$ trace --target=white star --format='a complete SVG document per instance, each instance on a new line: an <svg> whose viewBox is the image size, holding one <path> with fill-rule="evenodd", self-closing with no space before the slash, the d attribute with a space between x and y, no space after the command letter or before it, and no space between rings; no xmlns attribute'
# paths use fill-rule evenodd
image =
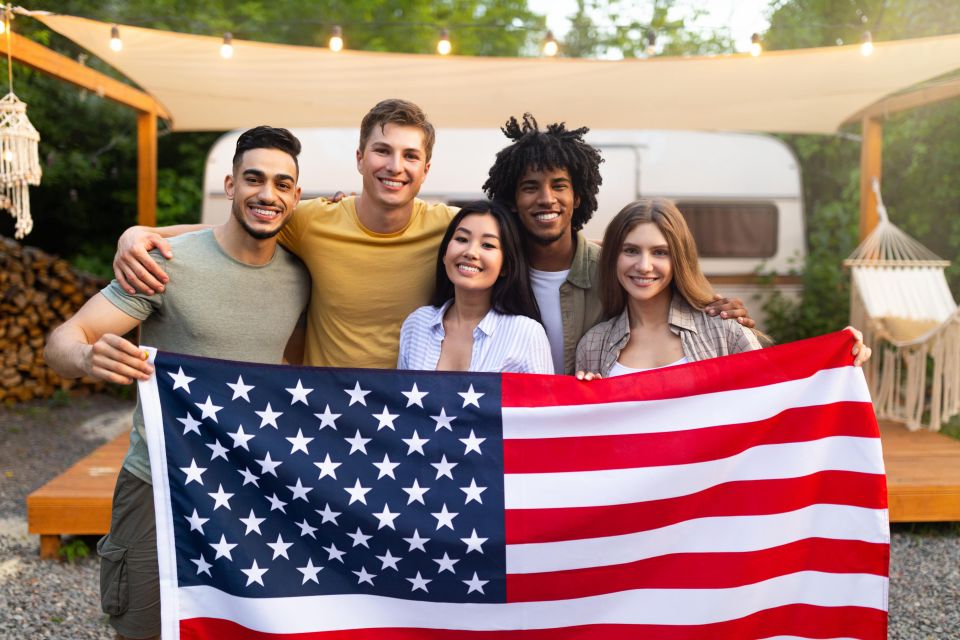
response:
<svg viewBox="0 0 960 640"><path fill-rule="evenodd" d="M455 574L454 566L460 559L453 559L448 556L447 552L444 552L443 558L432 559L439 565L438 574L444 571L448 571Z"/></svg>
<svg viewBox="0 0 960 640"><path fill-rule="evenodd" d="M250 399L247 393L255 388L253 385L246 385L243 380L242 376L238 376L238 379L236 383L225 383L234 391L231 400L235 400L241 397L249 403Z"/></svg>
<svg viewBox="0 0 960 640"><path fill-rule="evenodd" d="M220 484L217 492L207 494L216 501L213 510L215 511L222 506L231 511L229 501L235 494L224 492L222 484Z"/></svg>
<svg viewBox="0 0 960 640"><path fill-rule="evenodd" d="M298 429L297 437L286 437L292 448L290 454L300 451L309 455L307 448L307 445L315 438L309 437L311 438L304 437L302 433L302 429Z"/></svg>
<svg viewBox="0 0 960 640"><path fill-rule="evenodd" d="M359 546L363 546L369 549L368 541L372 536L363 534L360 528L358 526L355 533L351 533L345 534L353 540L353 547Z"/></svg>
<svg viewBox="0 0 960 640"><path fill-rule="evenodd" d="M315 510L317 514L322 515L322 520L321 524L331 522L337 525L337 518L342 512L335 512L330 509L329 503L325 503L325 506L323 510Z"/></svg>
<svg viewBox="0 0 960 640"><path fill-rule="evenodd" d="M211 576L210 569L212 565L206 562L202 554L201 553L200 558L196 559L191 559L191 561L197 565L197 576L201 573L205 573L209 576Z"/></svg>
<svg viewBox="0 0 960 640"><path fill-rule="evenodd" d="M307 502L310 502L306 495L309 492L313 490L313 487L304 487L299 477L295 486L286 486L292 493L292 500L301 499Z"/></svg>
<svg viewBox="0 0 960 640"><path fill-rule="evenodd" d="M365 396L369 394L370 390L362 390L357 380L354 390L344 389L344 390L350 397L349 407L356 403L359 403L366 406Z"/></svg>
<svg viewBox="0 0 960 640"><path fill-rule="evenodd" d="M389 548L384 555L380 556L376 556L382 563L381 570L386 570L388 567L398 571L397 562L403 558L392 556L391 551L390 553Z"/></svg>
<svg viewBox="0 0 960 640"><path fill-rule="evenodd" d="M478 537L475 529L474 528L469 538L460 538L467 545L467 549L466 553L470 553L472 551L476 551L483 554L482 546L489 538L482 538Z"/></svg>
<svg viewBox="0 0 960 640"><path fill-rule="evenodd" d="M373 586L373 578L377 576L375 574L371 574L366 571L365 567L361 567L361 571L353 571L354 574L358 576L358 585L364 582L366 582Z"/></svg>
<svg viewBox="0 0 960 640"><path fill-rule="evenodd" d="M185 435L189 432L193 431L199 435L200 433L199 428L198 428L201 424L201 422L195 420L188 412L185 418L178 418L176 419L184 425L184 430L182 435Z"/></svg>
<svg viewBox="0 0 960 640"><path fill-rule="evenodd" d="M431 463L437 470L436 480L443 476L453 479L451 471L459 463L451 463L447 461L445 454L444 453L440 463Z"/></svg>
<svg viewBox="0 0 960 640"><path fill-rule="evenodd" d="M423 496L429 489L429 487L420 487L416 478L415 478L412 486L410 487L403 488L404 491L408 493L409 498L408 499L407 506L415 502L425 505L425 502Z"/></svg>
<svg viewBox="0 0 960 640"><path fill-rule="evenodd" d="M357 451L361 451L365 455L367 454L366 445L371 439L367 438L363 438L357 429L355 436L351 438L345 438L345 441L351 444L351 449L349 453L351 454Z"/></svg>
<svg viewBox="0 0 960 640"><path fill-rule="evenodd" d="M461 490L466 494L465 505L475 500L482 505L481 493L487 489L487 487L478 487L473 477L469 487L461 487Z"/></svg>
<svg viewBox="0 0 960 640"><path fill-rule="evenodd" d="M219 542L215 544L211 543L210 546L217 552L214 560L225 557L232 562L232 557L231 550L237 546L236 544L232 544L227 542L223 533Z"/></svg>
<svg viewBox="0 0 960 640"><path fill-rule="evenodd" d="M240 569L248 578L245 586L249 586L255 582L263 586L264 586L262 578L264 574L268 571L268 568L259 568L255 560L254 560L250 569Z"/></svg>
<svg viewBox="0 0 960 640"><path fill-rule="evenodd" d="M265 454L265 458L261 460L255 459L255 460L261 467L261 475L268 473L277 478L277 475L275 470L283 461L273 461L270 457L269 451Z"/></svg>
<svg viewBox="0 0 960 640"><path fill-rule="evenodd" d="M228 434L233 440L233 448L241 447L248 451L250 450L246 443L256 436L252 434L246 434L243 430L242 425L239 425L236 432L228 432Z"/></svg>
<svg viewBox="0 0 960 640"><path fill-rule="evenodd" d="M431 515L437 519L437 530L443 527L447 527L454 531L453 520L459 513L448 511L445 503L444 503L440 512L431 513Z"/></svg>
<svg viewBox="0 0 960 640"><path fill-rule="evenodd" d="M416 430L415 430L411 438L402 439L402 441L408 445L408 451L407 455L411 455L415 450L422 455L424 455L423 445L430 441L428 439L421 438Z"/></svg>
<svg viewBox="0 0 960 640"><path fill-rule="evenodd" d="M372 414L372 416L378 419L378 425L377 432L383 428L388 428L395 431L395 427L393 423L399 414L391 414L385 405L383 411L379 414Z"/></svg>
<svg viewBox="0 0 960 640"><path fill-rule="evenodd" d="M261 518L257 517L252 509L250 511L249 517L245 518L241 518L238 520L246 526L245 535L249 535L252 532L256 532L257 534L262 535L260 528L260 524L264 522L266 518Z"/></svg>
<svg viewBox="0 0 960 640"><path fill-rule="evenodd" d="M312 563L312 559L308 558L307 566L301 567L297 567L297 570L303 574L303 578L302 585L306 584L307 581L312 581L318 584L317 574L324 568L321 566L316 568Z"/></svg>
<svg viewBox="0 0 960 640"><path fill-rule="evenodd" d="M206 470L206 468L199 468L196 464L195 459L192 459L190 467L183 467L179 469L186 474L185 486L192 481L195 481L203 486L202 475Z"/></svg>
<svg viewBox="0 0 960 640"><path fill-rule="evenodd" d="M365 496L371 489L362 487L358 478L353 488L343 488L351 497L348 503L348 505L358 501L366 505L367 504Z"/></svg>
<svg viewBox="0 0 960 640"><path fill-rule="evenodd" d="M276 419L281 416L283 412L273 412L270 402L263 411L254 411L261 419L261 423L260 427L261 429L268 425L273 426L276 430L278 427Z"/></svg>
<svg viewBox="0 0 960 640"><path fill-rule="evenodd" d="M201 420L209 418L213 420L216 424L218 420L216 415L223 407L212 404L209 394L204 404L196 403L195 404L202 412Z"/></svg>
<svg viewBox="0 0 960 640"><path fill-rule="evenodd" d="M435 421L436 425L435 431L438 431L442 428L446 429L452 432L452 421L458 418L455 416L447 416L445 412L445 408L442 407L439 415L430 417Z"/></svg>
<svg viewBox="0 0 960 640"><path fill-rule="evenodd" d="M414 405L419 406L423 408L422 398L429 394L428 393L419 391L416 383L414 383L412 389L409 391L402 391L401 393L406 396L408 401L406 407L408 408Z"/></svg>
<svg viewBox="0 0 960 640"><path fill-rule="evenodd" d="M457 393L463 398L463 409L472 404L478 408L479 408L478 400L486 394L475 392L472 383L467 392L461 392Z"/></svg>
<svg viewBox="0 0 960 640"><path fill-rule="evenodd" d="M295 523L300 527L301 531L301 537L309 536L312 538L316 539L314 532L318 530L309 524L304 517L304 520L300 523Z"/></svg>
<svg viewBox="0 0 960 640"><path fill-rule="evenodd" d="M410 581L412 585L412 591L415 591L421 588L424 592L428 592L426 585L433 580L422 578L421 573L418 571L415 578L406 578L406 580Z"/></svg>
<svg viewBox="0 0 960 640"><path fill-rule="evenodd" d="M321 422L318 430L321 430L328 426L333 428L335 431L337 428L335 420L341 416L341 414L333 414L330 410L329 404L327 404L323 413L316 413L314 414Z"/></svg>
<svg viewBox="0 0 960 640"><path fill-rule="evenodd" d="M174 373L167 372L169 376L173 379L174 385L172 390L175 390L179 388L185 389L189 396L190 392L189 383L195 380L195 378L187 376L184 373L182 367L180 367L178 373L174 374Z"/></svg>
<svg viewBox="0 0 960 640"><path fill-rule="evenodd" d="M279 499L275 492L274 494L266 499L270 502L270 511L279 510L283 513L285 513L285 507L287 503Z"/></svg>
<svg viewBox="0 0 960 640"><path fill-rule="evenodd" d="M475 571L472 580L463 580L462 582L469 587L467 594L477 591L484 595L483 586L489 582L488 580L480 580L476 572Z"/></svg>
<svg viewBox="0 0 960 640"><path fill-rule="evenodd" d="M394 469L399 466L399 463L392 463L386 453L382 462L374 462L373 464L379 471L378 480L385 476L388 476L396 480L394 473Z"/></svg>
<svg viewBox="0 0 960 640"><path fill-rule="evenodd" d="M409 538L403 538L410 546L409 551L413 551L415 549L419 549L422 551L426 552L424 544L431 539L425 538L420 536L417 529L415 529L413 536Z"/></svg>
<svg viewBox="0 0 960 640"><path fill-rule="evenodd" d="M279 533L276 542L266 544L274 551L272 559L275 559L281 556L289 560L289 557L287 553L287 549L292 546L292 543L285 543L280 534Z"/></svg>
<svg viewBox="0 0 960 640"><path fill-rule="evenodd" d="M468 438L462 438L458 439L465 445L465 455L473 451L482 455L480 448L480 444L482 444L487 438L477 438L473 430L471 428L470 434Z"/></svg>
<svg viewBox="0 0 960 640"><path fill-rule="evenodd" d="M252 483L254 486L259 487L258 476L249 471L249 467L245 467L244 470L238 472L244 477L243 486Z"/></svg>
<svg viewBox="0 0 960 640"><path fill-rule="evenodd" d="M339 560L342 564L343 562L342 558L346 553L339 550L332 542L329 547L322 548L329 553L328 561Z"/></svg>
<svg viewBox="0 0 960 640"><path fill-rule="evenodd" d="M379 521L378 530L388 526L390 529L397 530L393 522L400 514L398 513L390 512L388 503L387 505L386 503L382 512L373 514Z"/></svg>
<svg viewBox="0 0 960 640"><path fill-rule="evenodd" d="M340 466L343 463L336 462L332 462L328 453L327 453L323 462L314 462L313 464L321 470L318 479L321 479L326 476L336 479L336 468Z"/></svg>
<svg viewBox="0 0 960 640"><path fill-rule="evenodd" d="M196 509L194 508L192 516L184 516L190 525L190 531L200 531L202 535L204 534L203 529L203 524L206 523L209 519L199 517Z"/></svg>
<svg viewBox="0 0 960 640"><path fill-rule="evenodd" d="M226 454L228 450L221 445L218 440L215 439L214 443L212 444L207 443L206 446L212 450L211 461L216 458L220 457L227 461Z"/></svg>
<svg viewBox="0 0 960 640"><path fill-rule="evenodd" d="M292 394L291 405L301 402L304 404L309 406L306 398L313 390L313 389L304 388L300 379L298 379L297 386L294 388L287 388L286 391Z"/></svg>

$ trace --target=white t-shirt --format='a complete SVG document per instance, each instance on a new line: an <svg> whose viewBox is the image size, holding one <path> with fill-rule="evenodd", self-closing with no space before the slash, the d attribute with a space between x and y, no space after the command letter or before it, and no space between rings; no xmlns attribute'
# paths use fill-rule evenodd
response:
<svg viewBox="0 0 960 640"><path fill-rule="evenodd" d="M690 361L685 356L674 362L660 367L642 368L637 368L627 367L623 365L618 361L611 367L607 377L613 377L635 373L685 364Z"/></svg>
<svg viewBox="0 0 960 640"><path fill-rule="evenodd" d="M542 271L531 268L529 270L533 291L538 305L542 320L551 349L551 353L555 372L564 372L564 340L560 300L560 287L566 280L570 270L556 271Z"/></svg>

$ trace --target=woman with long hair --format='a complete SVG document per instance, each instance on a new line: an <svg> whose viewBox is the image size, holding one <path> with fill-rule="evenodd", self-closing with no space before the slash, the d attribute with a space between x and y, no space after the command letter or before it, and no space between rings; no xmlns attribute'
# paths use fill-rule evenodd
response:
<svg viewBox="0 0 960 640"><path fill-rule="evenodd" d="M477 201L464 206L452 220L443 238L438 252L435 291L429 305L416 309L404 322L401 330L398 369L537 373L554 373L550 348L535 301L518 229L511 213L500 205L489 201Z"/></svg>

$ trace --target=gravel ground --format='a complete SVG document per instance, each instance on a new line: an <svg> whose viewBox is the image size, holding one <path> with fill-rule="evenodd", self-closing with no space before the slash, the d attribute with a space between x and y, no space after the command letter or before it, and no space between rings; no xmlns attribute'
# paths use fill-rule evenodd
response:
<svg viewBox="0 0 960 640"><path fill-rule="evenodd" d="M26 534L25 496L128 425L131 402L105 396L71 400L63 406L41 401L13 410L0 408L0 593L0 638L108 640L114 637L99 608L98 581L99 572L97 560L91 556L71 564L38 560L38 537ZM895 525L892 530L890 579L890 639L895 640L939 640L960 639L960 523L933 523L912 525ZM83 538L92 550L96 538Z"/></svg>

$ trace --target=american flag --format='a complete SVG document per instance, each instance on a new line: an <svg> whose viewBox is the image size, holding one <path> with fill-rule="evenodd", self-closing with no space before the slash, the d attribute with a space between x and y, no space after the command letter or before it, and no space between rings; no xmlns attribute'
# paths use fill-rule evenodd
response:
<svg viewBox="0 0 960 640"><path fill-rule="evenodd" d="M885 482L878 429L862 373L850 364L851 335L843 332L775 348L586 384L570 377L306 368L247 364L152 352L157 374L141 387L156 499L163 637L260 639L555 638L886 638L889 546Z"/></svg>

